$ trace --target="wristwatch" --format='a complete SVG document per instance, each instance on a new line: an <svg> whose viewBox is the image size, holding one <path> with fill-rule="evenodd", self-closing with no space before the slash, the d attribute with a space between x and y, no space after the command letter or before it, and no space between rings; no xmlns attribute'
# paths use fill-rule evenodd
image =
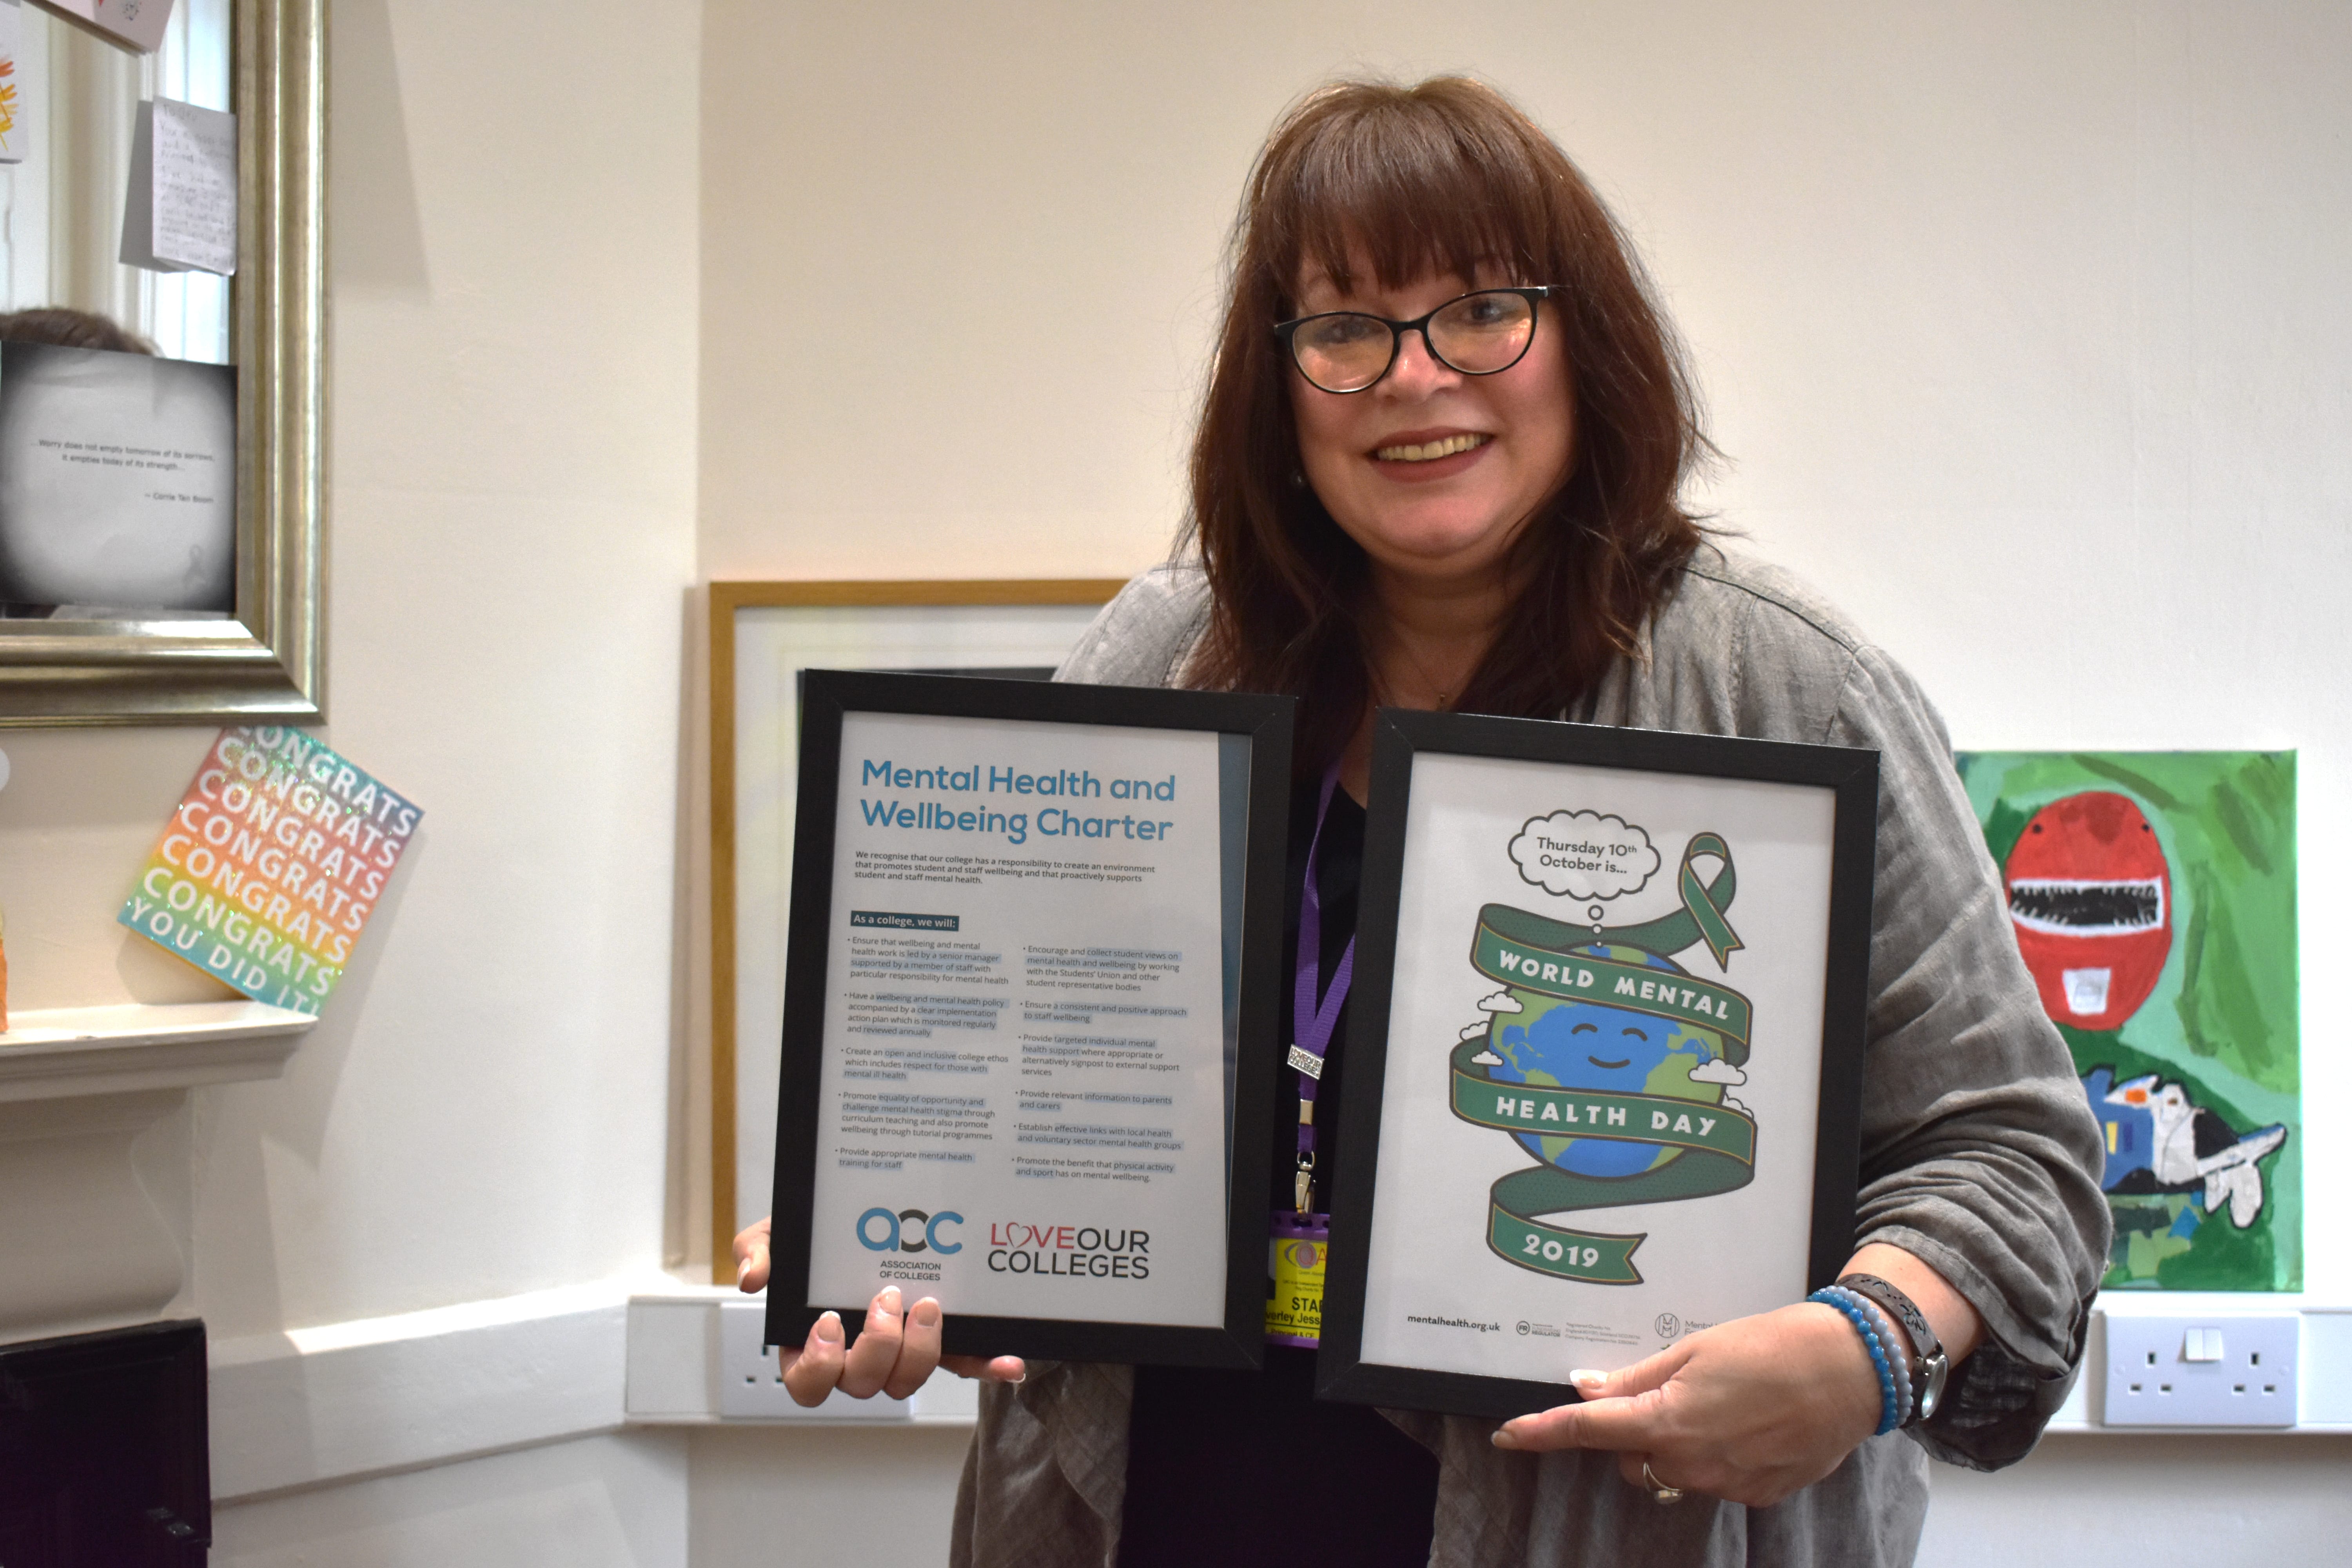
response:
<svg viewBox="0 0 2352 1568"><path fill-rule="evenodd" d="M1940 1403L1949 1374L1949 1362L1933 1329L1910 1298L1892 1283L1868 1274L1853 1273L1840 1278L1835 1283L1874 1301L1904 1328L1913 1343L1912 1372L1913 1409L1906 1426L1919 1424L1932 1417Z"/></svg>

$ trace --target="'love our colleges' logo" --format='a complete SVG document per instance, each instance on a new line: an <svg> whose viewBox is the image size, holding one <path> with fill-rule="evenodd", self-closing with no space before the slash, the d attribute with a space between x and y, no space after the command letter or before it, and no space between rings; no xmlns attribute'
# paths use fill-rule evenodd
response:
<svg viewBox="0 0 2352 1568"><path fill-rule="evenodd" d="M914 1208L894 1212L877 1205L860 1215L856 1226L858 1240L867 1249L878 1252L920 1253L928 1250L942 1255L952 1255L963 1249L961 1241L941 1239L940 1226L962 1226L964 1220L961 1214L949 1210L934 1215Z"/></svg>

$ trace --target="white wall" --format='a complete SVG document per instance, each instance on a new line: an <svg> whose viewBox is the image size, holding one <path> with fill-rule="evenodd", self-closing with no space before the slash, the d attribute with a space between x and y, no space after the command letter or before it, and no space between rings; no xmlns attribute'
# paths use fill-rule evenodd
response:
<svg viewBox="0 0 2352 1568"><path fill-rule="evenodd" d="M692 0L338 0L331 8L331 718L322 738L425 805L425 822L336 996L280 1081L197 1092L194 1306L219 1341L474 1301L657 1267L662 1254L674 1045L673 918L682 605L695 573L698 5ZM0 735L15 775L0 800L0 857L14 1001L20 1007L203 995L210 985L110 924L128 882L212 736L205 728ZM221 1562L683 1562L683 1443L632 1437L568 1479L554 1458L395 1483L224 1510ZM646 1550L637 1513L667 1487L677 1552ZM470 1521L537 1520L478 1533ZM544 1482L546 1507L514 1500Z"/></svg>
<svg viewBox="0 0 2352 1568"><path fill-rule="evenodd" d="M688 1446L683 1433L666 1431L594 1436L362 1480L328 1490L295 1494L216 1510L212 1563L239 1568L513 1568L531 1564L562 1564L565 1568L688 1568Z"/></svg>

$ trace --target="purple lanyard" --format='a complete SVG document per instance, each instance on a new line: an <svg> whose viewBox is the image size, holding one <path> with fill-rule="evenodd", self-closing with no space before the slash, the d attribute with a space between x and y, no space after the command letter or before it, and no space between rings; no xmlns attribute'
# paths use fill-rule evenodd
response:
<svg viewBox="0 0 2352 1568"><path fill-rule="evenodd" d="M1302 896L1294 1001L1294 1040L1286 1060L1299 1075L1300 1110L1297 1135L1296 1208L1300 1215L1311 1214L1317 1140L1314 1110L1324 1059L1351 984L1355 941L1351 934L1319 1004L1321 911L1317 873L1320 837L1339 774L1336 760L1322 780L1316 827L1306 866Z"/></svg>

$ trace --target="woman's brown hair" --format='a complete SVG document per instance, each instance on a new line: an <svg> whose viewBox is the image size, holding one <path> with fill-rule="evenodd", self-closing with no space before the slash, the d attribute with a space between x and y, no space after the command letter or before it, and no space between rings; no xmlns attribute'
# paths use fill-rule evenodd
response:
<svg viewBox="0 0 2352 1568"><path fill-rule="evenodd" d="M1456 709L1549 718L1591 688L1614 659L1636 651L1640 630L1702 535L1678 500L1684 476L1706 445L1681 352L1622 234L1573 163L1542 131L1492 88L1445 76L1413 86L1346 81L1310 93L1278 123L1253 171L1234 236L1227 310L1191 461L1192 510L1188 530L1213 587L1212 622L1186 675L1192 685L1301 695L1300 767L1317 773L1345 747L1371 694L1359 614L1368 563L1303 480L1286 378L1295 373L1271 328L1295 312L1297 283L1309 265L1347 292L1360 263L1391 289L1444 273L1468 279L1498 267L1516 283L1562 286L1539 329L1565 332L1577 444L1567 479L1521 533L1510 568L1519 588Z"/></svg>

